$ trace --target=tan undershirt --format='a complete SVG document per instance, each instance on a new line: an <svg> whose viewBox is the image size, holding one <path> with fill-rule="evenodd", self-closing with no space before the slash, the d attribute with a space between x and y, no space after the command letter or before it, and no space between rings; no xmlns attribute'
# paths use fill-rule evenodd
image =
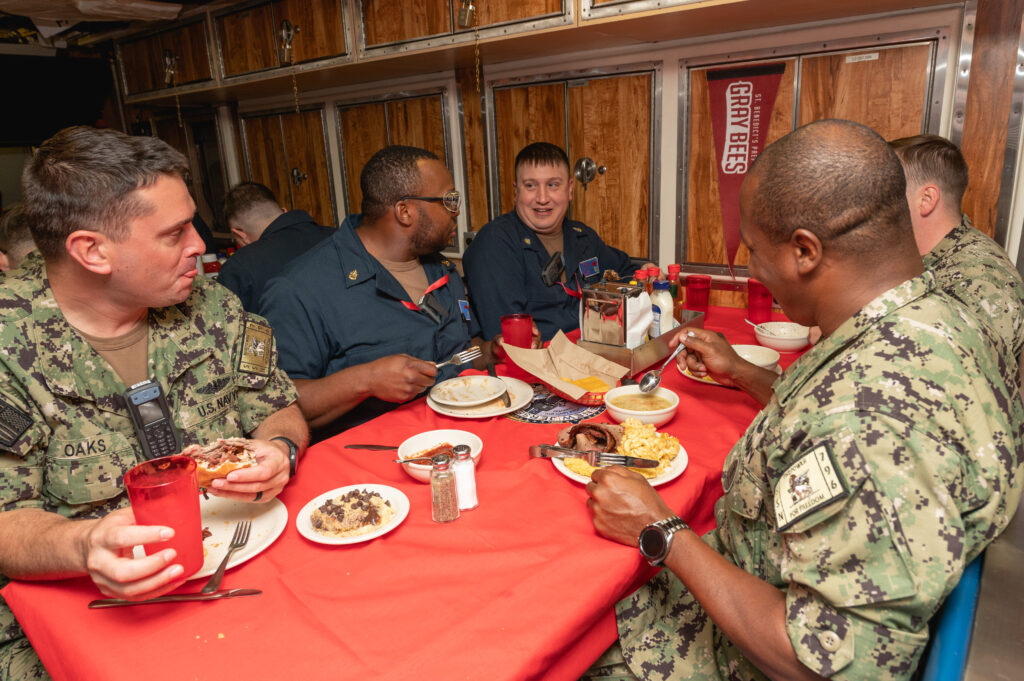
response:
<svg viewBox="0 0 1024 681"><path fill-rule="evenodd" d="M99 338L75 329L113 368L127 387L149 379L148 362L148 317L144 319L127 333L111 338Z"/></svg>
<svg viewBox="0 0 1024 681"><path fill-rule="evenodd" d="M564 232L560 230L557 234L546 235L536 234L550 257L556 252L564 251ZM563 270L562 276L560 278L562 282L566 281L566 274Z"/></svg>
<svg viewBox="0 0 1024 681"><path fill-rule="evenodd" d="M379 262L393 275L407 293L413 303L418 303L429 284L425 270L419 260L400 262L389 261L378 258Z"/></svg>

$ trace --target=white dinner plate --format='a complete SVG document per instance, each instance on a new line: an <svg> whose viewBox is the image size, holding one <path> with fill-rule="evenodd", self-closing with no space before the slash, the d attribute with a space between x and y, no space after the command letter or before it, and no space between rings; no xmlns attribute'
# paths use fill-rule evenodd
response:
<svg viewBox="0 0 1024 681"><path fill-rule="evenodd" d="M372 540L389 532L401 524L407 516L410 509L410 503L406 495L398 489L389 486L377 484L361 484L342 487L321 494L308 502L296 515L296 527L303 536L314 542L331 545L355 544ZM364 490L368 492L375 492L391 504L396 513L387 524L370 533L351 537L333 537L321 534L312 527L311 514L327 500L342 495L352 490Z"/></svg>
<svg viewBox="0 0 1024 681"><path fill-rule="evenodd" d="M441 404L428 395L427 400L427 405L437 413L457 418L487 418L502 415L516 411L530 404L534 394L533 386L519 379L508 377L499 377L504 383L507 389L510 400L510 406L505 407L499 396L491 401L471 407L458 407Z"/></svg>
<svg viewBox="0 0 1024 681"><path fill-rule="evenodd" d="M677 368L683 376L693 381L706 384L733 389L737 389L736 386L726 386L718 382L710 376L699 377L695 376L688 369L680 369L677 363ZM773 369L776 374L780 375L784 372L778 365Z"/></svg>
<svg viewBox="0 0 1024 681"><path fill-rule="evenodd" d="M200 497L201 518L202 526L211 532L211 536L203 540L204 560L202 568L188 579L198 579L212 575L223 559L231 540L236 523L243 520L251 520L250 538L246 546L233 553L226 567L230 569L249 560L270 546L281 534L288 522L287 508L276 498L265 504L246 502L212 496L208 498ZM144 555L141 545L134 548L134 556L139 557Z"/></svg>
<svg viewBox="0 0 1024 681"><path fill-rule="evenodd" d="M470 375L449 379L436 385L430 390L429 395L435 402L448 406L462 408L480 405L498 398L506 389L506 385L498 378L485 375Z"/></svg>
<svg viewBox="0 0 1024 681"><path fill-rule="evenodd" d="M663 473L653 478L647 479L652 486L657 486L665 484L679 477L686 470L688 463L688 457L684 448L680 445L679 452L668 469ZM567 477L575 481L585 484L592 482L590 478L579 474L569 469L561 459L552 459L553 464L557 470Z"/></svg>

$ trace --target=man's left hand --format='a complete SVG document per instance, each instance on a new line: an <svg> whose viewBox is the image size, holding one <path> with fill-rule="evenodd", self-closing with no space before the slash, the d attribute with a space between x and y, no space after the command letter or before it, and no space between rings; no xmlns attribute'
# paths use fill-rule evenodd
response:
<svg viewBox="0 0 1024 681"><path fill-rule="evenodd" d="M280 493L289 480L289 460L286 446L283 442L253 439L249 443L253 446L257 465L231 471L226 478L212 480L209 491L216 496L246 501L268 502Z"/></svg>
<svg viewBox="0 0 1024 681"><path fill-rule="evenodd" d="M585 489L589 497L587 504L593 516L592 520L596 530L605 537L629 546L636 546L639 535L645 526L674 514L646 479L637 472L618 466L596 469Z"/></svg>

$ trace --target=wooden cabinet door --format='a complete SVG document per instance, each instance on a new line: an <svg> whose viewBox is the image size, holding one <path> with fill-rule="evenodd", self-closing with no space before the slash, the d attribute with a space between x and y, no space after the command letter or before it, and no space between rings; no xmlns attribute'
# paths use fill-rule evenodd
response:
<svg viewBox="0 0 1024 681"><path fill-rule="evenodd" d="M220 16L216 20L221 52L224 74L228 76L268 69L278 66L278 55L272 4L268 3L237 12Z"/></svg>
<svg viewBox="0 0 1024 681"><path fill-rule="evenodd" d="M441 94L338 107L342 162L345 170L344 184L346 193L346 203L349 213L361 212L362 195L359 180L362 169L374 153L386 146L395 144L413 146L433 152L444 163L449 164L445 142L445 125Z"/></svg>
<svg viewBox="0 0 1024 681"><path fill-rule="evenodd" d="M369 47L391 43L411 41L432 36L451 33L452 29L451 10L448 0L419 0L415 2L396 2L389 0L361 0L365 45Z"/></svg>
<svg viewBox="0 0 1024 681"><path fill-rule="evenodd" d="M122 65L127 94L132 94L149 91L164 87L163 64L162 51L158 35L152 37L135 40L121 44L120 49Z"/></svg>
<svg viewBox="0 0 1024 681"><path fill-rule="evenodd" d="M534 142L550 142L566 150L570 160L570 177L577 158L588 157L605 169L585 188L577 181L568 217L584 222L597 231L605 242L636 257L649 257L650 238L651 131L652 73L641 73L505 88L494 91L494 115L498 170L500 212L505 213L514 208L514 159L524 145Z"/></svg>
<svg viewBox="0 0 1024 681"><path fill-rule="evenodd" d="M211 74L206 30L204 22L198 21L184 26L178 29L161 34L161 42L164 52L168 51L175 56L175 72L174 85L181 85L211 79Z"/></svg>
<svg viewBox="0 0 1024 681"><path fill-rule="evenodd" d="M887 140L921 133L928 86L929 67L932 49L929 43L843 53L803 57L799 109L799 125L827 118L844 118L868 125Z"/></svg>
<svg viewBox="0 0 1024 681"><path fill-rule="evenodd" d="M526 20L554 14L561 14L563 10L562 5L562 0L520 0L516 2L475 2L476 26L480 28L496 24ZM457 16L462 4L460 0L451 0L453 16Z"/></svg>
<svg viewBox="0 0 1024 681"><path fill-rule="evenodd" d="M284 146L280 117L276 115L243 118L243 132L245 139L246 155L250 181L262 183L269 188L283 207L290 207L291 202L290 181L286 170L288 164Z"/></svg>
<svg viewBox="0 0 1024 681"><path fill-rule="evenodd" d="M306 210L319 224L331 226L337 224L331 198L331 189L327 158L323 114L321 110L281 114L281 125L287 162L278 172L285 173L290 184L291 196L291 208Z"/></svg>
<svg viewBox="0 0 1024 681"><path fill-rule="evenodd" d="M500 89L494 92L494 115L497 147L499 212L503 214L513 209L515 180L514 169L514 158L525 145L535 142L548 142L565 149L566 143L565 82L559 82Z"/></svg>
<svg viewBox="0 0 1024 681"><path fill-rule="evenodd" d="M274 34L280 44L279 30L283 21L286 20L299 29L293 36L291 63L300 63L345 54L345 31L343 23L340 0L278 0L274 5Z"/></svg>
<svg viewBox="0 0 1024 681"><path fill-rule="evenodd" d="M345 171L344 183L346 194L346 204L348 213L361 213L362 194L360 184L360 174L366 163L375 152L388 145L387 115L384 102L373 103L339 108L338 113L341 142L342 163Z"/></svg>
<svg viewBox="0 0 1024 681"><path fill-rule="evenodd" d="M589 157L600 167L607 168L585 188L577 182L570 216L594 228L606 243L639 258L649 257L651 161L651 114L652 74L644 73L580 81L570 84L569 93L570 142L568 152L571 164L584 157Z"/></svg>

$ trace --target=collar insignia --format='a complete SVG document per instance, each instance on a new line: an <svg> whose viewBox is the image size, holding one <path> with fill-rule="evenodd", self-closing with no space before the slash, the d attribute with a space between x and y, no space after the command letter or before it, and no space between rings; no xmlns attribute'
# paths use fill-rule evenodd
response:
<svg viewBox="0 0 1024 681"><path fill-rule="evenodd" d="M523 239L523 243L527 245L530 245L531 243L531 239L527 237L524 237Z"/></svg>
<svg viewBox="0 0 1024 681"><path fill-rule="evenodd" d="M354 281L358 278L358 273L355 269L350 272L349 271L348 278L353 281Z"/></svg>

